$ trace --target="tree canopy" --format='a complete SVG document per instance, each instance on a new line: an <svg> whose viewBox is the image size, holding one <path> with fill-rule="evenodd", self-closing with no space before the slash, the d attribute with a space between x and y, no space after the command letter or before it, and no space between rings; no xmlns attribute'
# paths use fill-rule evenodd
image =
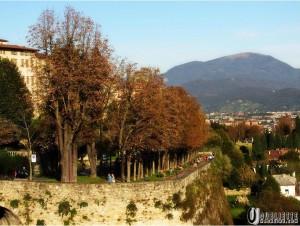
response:
<svg viewBox="0 0 300 226"><path fill-rule="evenodd" d="M0 58L0 117L4 119L8 120L15 124L19 126L23 126L25 120L30 121L33 115L33 108L31 100L31 96L25 84L23 79L20 74L16 65L8 60Z"/></svg>

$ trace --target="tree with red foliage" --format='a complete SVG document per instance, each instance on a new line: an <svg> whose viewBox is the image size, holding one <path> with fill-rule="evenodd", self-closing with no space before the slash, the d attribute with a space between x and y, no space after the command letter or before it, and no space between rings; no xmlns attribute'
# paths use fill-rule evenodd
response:
<svg viewBox="0 0 300 226"><path fill-rule="evenodd" d="M30 43L40 49L43 54L42 62L36 70L39 77L40 82L39 86L42 90L38 96L44 97L44 101L51 110L55 117L58 145L61 156L61 167L62 171L61 180L64 182L75 182L77 179L77 148L79 136L86 124L97 123L101 112L99 105L104 102L104 97L103 92L106 92L107 86L111 72L110 57L111 51L106 40L101 38L101 35L97 27L91 19L82 15L71 8L66 8L63 20L58 21L52 11L45 11L41 16L38 22L32 26L29 35Z"/></svg>

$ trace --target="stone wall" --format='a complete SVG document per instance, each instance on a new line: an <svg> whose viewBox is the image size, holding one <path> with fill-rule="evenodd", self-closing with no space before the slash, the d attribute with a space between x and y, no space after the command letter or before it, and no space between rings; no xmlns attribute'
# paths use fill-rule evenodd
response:
<svg viewBox="0 0 300 226"><path fill-rule="evenodd" d="M73 219L69 220L69 223L84 224L119 225L126 225L126 208L131 200L136 204L137 208L136 216L134 218L136 221L135 225L143 224L152 225L175 225L182 224L191 225L191 222L184 223L180 221L180 211L175 209L164 211L160 208L155 208L155 202L160 201L164 203L175 193L179 191L185 191L186 186L194 181L203 171L207 171L211 164L207 164L202 167L197 169L184 178L171 180L152 182L121 183L109 184L76 184L35 182L21 181L0 181L0 205L12 210L18 216L24 224L32 224L36 225L37 220L43 220L47 224L59 224L68 223L69 216L59 216L58 205L64 201L69 201L72 209L76 210ZM167 213L171 214L173 219L167 219Z"/></svg>

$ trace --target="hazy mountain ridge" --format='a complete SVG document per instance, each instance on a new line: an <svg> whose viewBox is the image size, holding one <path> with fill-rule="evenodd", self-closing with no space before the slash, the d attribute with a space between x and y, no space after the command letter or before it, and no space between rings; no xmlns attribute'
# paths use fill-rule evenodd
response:
<svg viewBox="0 0 300 226"><path fill-rule="evenodd" d="M195 61L173 67L165 75L169 85L182 85L193 95L197 97L207 111L217 111L238 100L247 101L261 108L257 110L277 110L300 109L300 69L293 68L289 65L270 56L253 53L242 53L219 58L205 62Z"/></svg>

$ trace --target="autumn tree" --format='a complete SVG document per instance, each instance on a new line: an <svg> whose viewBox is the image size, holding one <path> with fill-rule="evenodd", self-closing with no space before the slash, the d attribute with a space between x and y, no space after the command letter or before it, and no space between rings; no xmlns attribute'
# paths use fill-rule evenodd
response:
<svg viewBox="0 0 300 226"><path fill-rule="evenodd" d="M281 117L278 121L278 122L276 126L276 133L281 134L279 135L285 136L289 135L292 131L294 126L293 123L294 125L292 118L289 116L288 115Z"/></svg>
<svg viewBox="0 0 300 226"><path fill-rule="evenodd" d="M156 137L156 129L161 129L162 125L159 121L160 114L159 107L160 90L162 87L162 79L159 74L159 70L148 68L143 68L136 71L132 65L128 65L124 71L125 75L119 80L119 89L118 97L113 101L111 109L111 114L113 118L112 125L113 134L115 138L121 158L121 176L124 181L125 179L125 165L127 165L127 181L130 181L130 162L135 150L146 150L156 149L158 143L162 142L159 137Z"/></svg>
<svg viewBox="0 0 300 226"><path fill-rule="evenodd" d="M206 140L207 134L207 127L205 123L205 118L197 101L186 93L182 88L167 87L163 84L163 80L158 70L151 68L142 68L138 70L129 65L124 72L125 75L119 80L119 89L118 97L113 101L111 109L112 121L112 129L117 144L121 159L121 177L125 181L125 172L127 172L126 181L130 181L131 173L133 170L133 179L142 178L144 174L148 176L156 173L162 170L167 170L171 167L176 168L178 163L182 164L191 158L189 150L193 150L194 155L197 148L201 147Z"/></svg>
<svg viewBox="0 0 300 226"><path fill-rule="evenodd" d="M61 157L61 180L64 182L75 182L77 179L77 146L79 141L79 137L87 124L98 123L101 109L98 104L103 102L103 92L107 87L105 82L110 75L111 70L110 61L110 57L111 51L106 40L102 38L97 25L89 18L71 8L66 8L63 19L58 20L53 11L46 10L41 15L36 25L31 26L28 38L32 46L39 48L42 54L42 62L36 69L40 82L39 86L41 90L39 96L44 98L43 102L51 111L55 120L57 139Z"/></svg>
<svg viewBox="0 0 300 226"><path fill-rule="evenodd" d="M246 125L245 122L242 122L238 124L233 126L229 126L228 129L228 134L233 141L235 142L239 141L237 140L243 141L247 139L251 139L255 136L257 136L261 134L262 133L262 129L260 126L254 125Z"/></svg>

